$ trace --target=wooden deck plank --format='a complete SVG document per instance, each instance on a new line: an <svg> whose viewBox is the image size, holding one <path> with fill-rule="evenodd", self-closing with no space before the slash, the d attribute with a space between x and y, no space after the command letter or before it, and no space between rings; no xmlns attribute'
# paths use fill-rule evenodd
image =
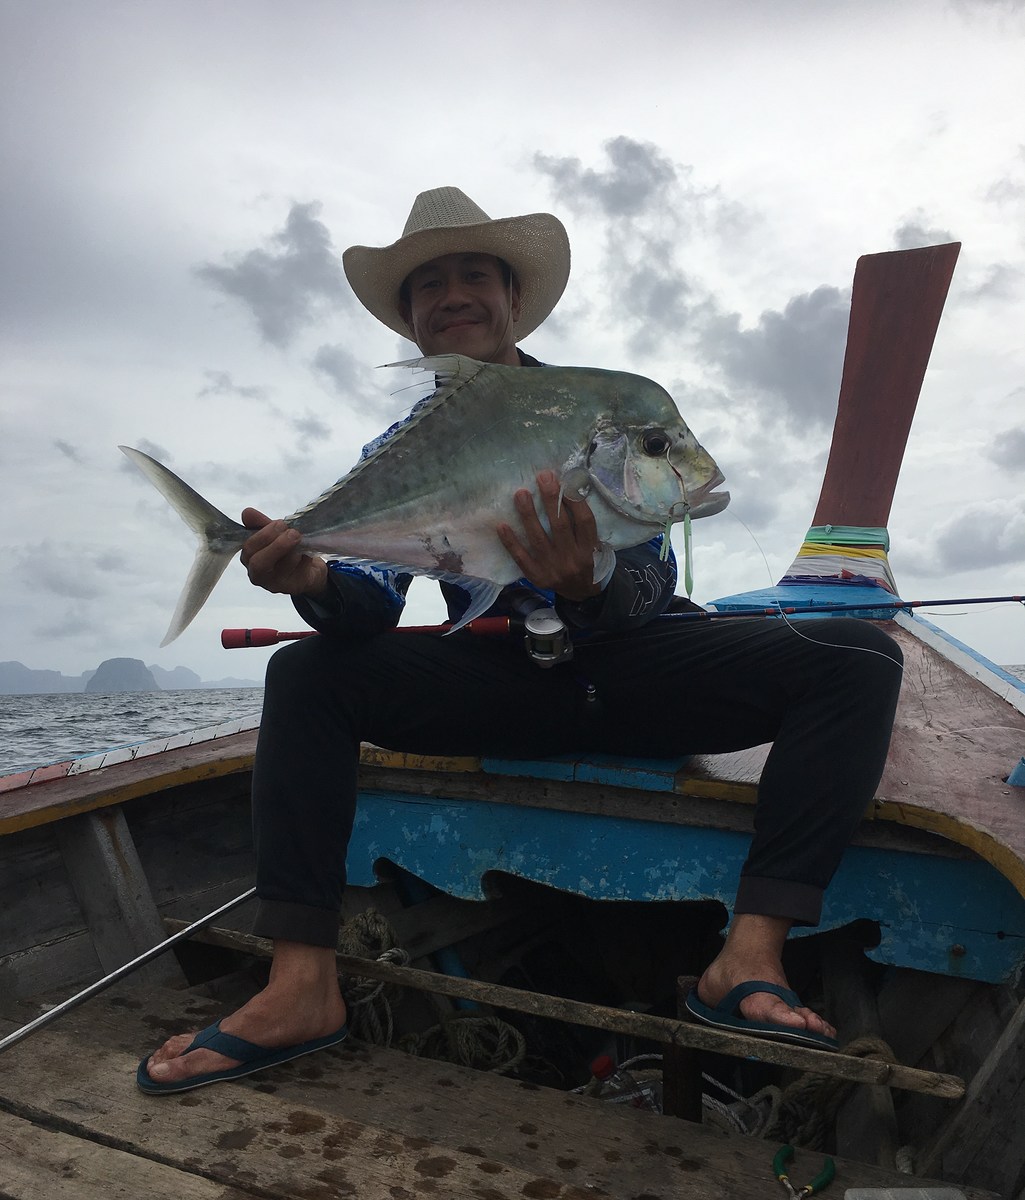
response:
<svg viewBox="0 0 1025 1200"><path fill-rule="evenodd" d="M387 1198L460 1195L498 1200L507 1197L645 1196L653 1200L743 1200L773 1190L769 1164L775 1147L755 1139L731 1137L719 1131L378 1048L338 1048L247 1079L174 1097L147 1097L136 1091L132 1077L138 1057L168 1034L205 1023L218 1013L214 1004L189 994L158 990L110 993L8 1050L0 1074L0 1107L37 1122L59 1121L63 1130L185 1169L239 1189L292 1196ZM838 1160L837 1187L896 1187L908 1178L877 1168ZM985 1191L964 1189L970 1200L988 1200Z"/></svg>
<svg viewBox="0 0 1025 1200"><path fill-rule="evenodd" d="M225 1184L127 1152L41 1126L0 1111L0 1195L11 1200L137 1200L142 1197L182 1200L248 1200L247 1194Z"/></svg>

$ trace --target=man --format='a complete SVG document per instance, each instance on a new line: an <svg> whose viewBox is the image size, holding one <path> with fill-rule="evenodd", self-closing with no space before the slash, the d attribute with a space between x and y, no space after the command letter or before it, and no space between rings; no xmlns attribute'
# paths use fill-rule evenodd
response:
<svg viewBox="0 0 1025 1200"><path fill-rule="evenodd" d="M585 501L559 503L559 481L542 471L536 483L550 528L544 529L527 489L514 496L521 527L500 526L496 533L524 575L495 605L505 612L525 596L546 596L579 638L574 671L541 671L511 642L419 634L380 636L397 623L409 580L301 555L298 532L249 508L242 519L254 532L240 555L254 585L292 596L301 614L324 635L286 646L270 662L252 790L259 904L254 930L276 944L268 986L242 1008L200 1035L174 1037L140 1065L138 1082L146 1092L171 1092L245 1074L343 1040L346 1020L334 959L361 740L414 752L532 757L598 749L655 758L773 743L760 783L754 835L723 950L705 972L687 1005L699 1020L815 1045L834 1046L835 1030L789 991L780 956L791 926L817 924L824 889L882 774L901 676L900 650L877 626L839 619L803 623L800 632L780 621L652 622L670 603L676 580L673 558L661 561L660 539L619 553L610 577L594 580L595 521ZM418 196L401 238L386 248L352 247L343 255L347 278L368 310L427 354L455 352L489 362L538 367L516 344L546 318L565 289L570 250L562 224L550 214L492 220L457 188L441 188ZM443 584L453 616L465 609L465 593ZM581 677L596 691L601 704L589 703Z"/></svg>

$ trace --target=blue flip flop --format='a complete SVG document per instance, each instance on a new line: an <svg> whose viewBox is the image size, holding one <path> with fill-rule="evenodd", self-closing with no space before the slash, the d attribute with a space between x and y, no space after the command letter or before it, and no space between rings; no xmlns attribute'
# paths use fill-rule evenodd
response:
<svg viewBox="0 0 1025 1200"><path fill-rule="evenodd" d="M269 1049L222 1031L219 1020L198 1033L183 1054L199 1049L208 1049L239 1061L238 1066L210 1072L179 1081L162 1083L151 1078L147 1069L148 1055L139 1063L136 1080L138 1087L147 1094L156 1095L182 1092L210 1084L242 1077L342 1042L348 1034L347 1025L324 1037L285 1047Z"/></svg>
<svg viewBox="0 0 1025 1200"><path fill-rule="evenodd" d="M699 999L696 988L691 990L685 1002L685 1009L697 1020L714 1027L772 1040L836 1051L838 1047L836 1040L825 1035L768 1022L751 1021L740 1014L740 1002L748 996L762 991L780 997L791 1008L802 1007L802 1002L797 994L789 988L765 981L750 981L733 988L715 1007L706 1005Z"/></svg>

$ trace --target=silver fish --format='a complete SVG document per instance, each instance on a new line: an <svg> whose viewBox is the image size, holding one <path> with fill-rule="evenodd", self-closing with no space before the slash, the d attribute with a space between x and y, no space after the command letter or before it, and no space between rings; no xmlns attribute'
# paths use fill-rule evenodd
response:
<svg viewBox="0 0 1025 1200"><path fill-rule="evenodd" d="M538 517L548 526L535 486L538 471L555 470L565 498L586 498L595 517L600 543L595 555L595 579L603 578L616 550L640 544L689 514L692 519L722 511L730 493L714 491L724 476L690 431L667 392L645 377L597 369L552 367L538 368L485 364L457 355L443 355L388 365L425 369L435 374L436 390L425 405L378 448L318 498L285 520L301 532L303 551L457 583L472 597L461 626L489 608L503 587L521 574L496 535L497 525L520 527L512 496L521 487L534 491ZM162 645L174 640L199 612L228 563L252 533L217 510L166 467L135 448L119 447L161 492L199 537L199 548Z"/></svg>

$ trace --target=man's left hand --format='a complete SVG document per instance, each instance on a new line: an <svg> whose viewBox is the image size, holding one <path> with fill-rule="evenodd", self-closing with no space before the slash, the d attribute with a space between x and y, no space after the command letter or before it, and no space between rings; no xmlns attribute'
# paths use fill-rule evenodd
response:
<svg viewBox="0 0 1025 1200"><path fill-rule="evenodd" d="M560 484L554 472L545 470L537 475L538 489L550 528L550 533L545 530L537 514L531 492L523 488L515 493L514 503L524 530L519 536L507 523L497 526L498 537L525 577L536 587L552 591L570 601L581 602L597 594L601 590L594 580L594 554L599 542L594 516L585 500L564 498L559 502Z"/></svg>

